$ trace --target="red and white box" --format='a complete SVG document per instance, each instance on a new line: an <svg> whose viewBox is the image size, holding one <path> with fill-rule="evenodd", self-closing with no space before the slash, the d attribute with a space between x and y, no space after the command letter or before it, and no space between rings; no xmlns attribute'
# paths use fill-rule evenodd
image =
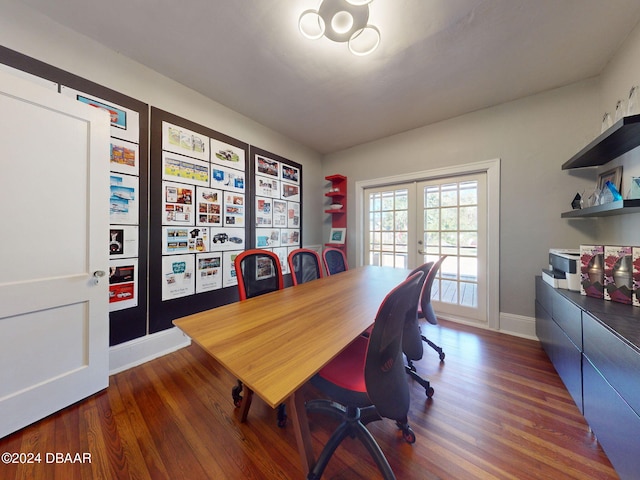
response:
<svg viewBox="0 0 640 480"><path fill-rule="evenodd" d="M580 291L582 295L598 298L604 298L604 246L600 245L580 245L580 273L581 277L580 286Z"/></svg>
<svg viewBox="0 0 640 480"><path fill-rule="evenodd" d="M632 276L633 272L632 251L632 247L628 246L604 246L604 299L625 304L632 304L633 292L633 280Z"/></svg>

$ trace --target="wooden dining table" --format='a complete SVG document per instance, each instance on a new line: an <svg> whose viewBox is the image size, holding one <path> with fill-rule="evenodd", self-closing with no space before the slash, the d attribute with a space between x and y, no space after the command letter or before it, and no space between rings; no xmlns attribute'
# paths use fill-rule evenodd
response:
<svg viewBox="0 0 640 480"><path fill-rule="evenodd" d="M240 413L241 422L246 420L253 392L274 409L286 401L290 422L293 426L299 453L305 475L315 464L308 422L300 388L366 329L373 324L378 308L387 294L407 277L409 270L370 266L363 266L281 290L198 313L174 320L174 324L244 384L245 390Z"/></svg>

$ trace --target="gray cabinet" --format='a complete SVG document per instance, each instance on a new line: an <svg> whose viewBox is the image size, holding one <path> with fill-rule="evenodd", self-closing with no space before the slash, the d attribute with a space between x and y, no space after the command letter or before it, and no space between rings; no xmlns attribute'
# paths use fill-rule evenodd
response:
<svg viewBox="0 0 640 480"><path fill-rule="evenodd" d="M536 281L536 333L559 375L622 479L636 479L640 468L640 308L583 296L575 292L554 289L537 276Z"/></svg>

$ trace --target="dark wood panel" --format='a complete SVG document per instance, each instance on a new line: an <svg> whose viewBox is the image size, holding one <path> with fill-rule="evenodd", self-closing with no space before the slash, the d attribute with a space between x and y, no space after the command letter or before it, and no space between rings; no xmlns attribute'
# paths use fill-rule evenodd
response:
<svg viewBox="0 0 640 480"><path fill-rule="evenodd" d="M420 373L430 378L436 394L428 401L420 385L412 383L410 420L418 439L414 445L405 444L393 421L381 421L369 425L399 479L485 480L490 479L617 479L617 475L538 342L442 321L440 326L424 325L423 332L446 350L446 362L440 363L435 353L425 349L425 357L415 365ZM0 465L1 479L155 479L303 479L292 428L277 428L275 411L255 398L246 425L239 422L229 394L235 379L198 347L194 345L110 377L109 389L0 440L0 452L37 452L92 453L91 464ZM372 479L381 477L362 445L349 439L339 447L323 479ZM310 419L314 450L319 453L337 422L314 414ZM309 400L318 394L307 386L304 394Z"/></svg>

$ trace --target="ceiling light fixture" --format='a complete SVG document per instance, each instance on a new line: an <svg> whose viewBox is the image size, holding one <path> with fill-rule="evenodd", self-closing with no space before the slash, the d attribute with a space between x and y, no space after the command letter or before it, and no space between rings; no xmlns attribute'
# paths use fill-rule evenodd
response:
<svg viewBox="0 0 640 480"><path fill-rule="evenodd" d="M313 40L318 39L324 36L333 41L347 44L349 49L354 55L363 56L372 53L378 46L380 42L380 32L377 27L368 24L369 16L369 4L374 0L322 0L318 10L307 10L302 13L299 19L299 28L302 35Z"/></svg>

